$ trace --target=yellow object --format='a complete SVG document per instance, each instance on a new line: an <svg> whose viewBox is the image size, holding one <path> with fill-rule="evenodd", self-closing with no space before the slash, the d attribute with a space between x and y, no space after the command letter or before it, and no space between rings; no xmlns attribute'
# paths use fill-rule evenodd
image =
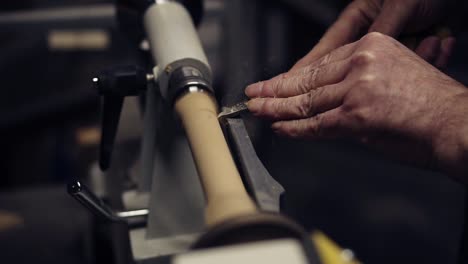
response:
<svg viewBox="0 0 468 264"><path fill-rule="evenodd" d="M340 247L323 233L319 231L314 231L311 236L312 239L317 250L322 263L327 264L361 264L354 256L353 252L348 249L343 249Z"/></svg>

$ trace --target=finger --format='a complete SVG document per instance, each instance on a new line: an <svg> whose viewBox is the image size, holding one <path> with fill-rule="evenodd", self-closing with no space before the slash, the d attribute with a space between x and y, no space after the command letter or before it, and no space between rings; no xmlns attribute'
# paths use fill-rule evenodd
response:
<svg viewBox="0 0 468 264"><path fill-rule="evenodd" d="M434 65L440 69L444 69L448 64L450 57L452 54L456 40L454 37L450 37L443 39L441 45L440 53L437 59L435 60Z"/></svg>
<svg viewBox="0 0 468 264"><path fill-rule="evenodd" d="M342 124L343 119L342 112L340 108L335 108L335 109L322 113L309 118L304 119L300 119L288 121L281 121L273 123L272 128L277 134L284 135L289 137L298 138L329 138L340 137L343 133L343 128Z"/></svg>
<svg viewBox="0 0 468 264"><path fill-rule="evenodd" d="M428 62L432 64L439 56L441 52L441 41L439 37L435 36L432 36L425 38L418 46L415 51L415 53Z"/></svg>
<svg viewBox="0 0 468 264"><path fill-rule="evenodd" d="M393 37L397 37L401 33L414 12L416 5L411 1L385 1L382 8L381 12L370 27L368 32L379 32Z"/></svg>
<svg viewBox="0 0 468 264"><path fill-rule="evenodd" d="M367 1L354 1L346 7L337 20L327 31L315 47L304 57L295 64L291 69L296 69L305 66L310 62L318 59L331 51L348 43L355 41L367 30L370 25L372 20L377 16L377 10L371 8Z"/></svg>
<svg viewBox="0 0 468 264"><path fill-rule="evenodd" d="M316 88L340 82L345 78L350 69L350 58L343 60L315 67L313 65L302 68L302 72L297 70L291 73L285 73L266 81L260 82L250 85L246 88L245 93L249 98L262 97L289 97L304 94Z"/></svg>
<svg viewBox="0 0 468 264"><path fill-rule="evenodd" d="M291 68L288 72L291 73L305 71L303 70L307 67L316 67L332 63L343 60L349 57L355 52L358 47L357 42L352 42L337 48L324 55L318 59L317 59L313 61L309 61L306 65L302 65L301 67L295 67Z"/></svg>
<svg viewBox="0 0 468 264"><path fill-rule="evenodd" d="M341 105L347 90L343 83L342 83L321 87L312 90L307 93L292 97L284 98L257 98L250 101L247 103L249 109L254 115L275 120L296 119L306 118L329 110L337 107Z"/></svg>

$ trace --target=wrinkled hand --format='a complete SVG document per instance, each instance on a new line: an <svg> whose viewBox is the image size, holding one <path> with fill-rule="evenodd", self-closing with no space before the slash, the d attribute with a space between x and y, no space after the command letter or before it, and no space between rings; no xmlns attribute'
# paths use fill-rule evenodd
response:
<svg viewBox="0 0 468 264"><path fill-rule="evenodd" d="M409 35L423 33L433 28L436 24L441 22L445 15L449 15L451 6L456 1L452 0L354 0L342 13L337 20L329 29L316 46L302 59L297 62L293 69L301 67L321 57L327 53L343 45L356 41L366 33L376 31L390 36L396 38L403 34ZM421 41L415 47L415 52L424 59L439 68L445 67L452 51L455 40L452 36L442 39L435 35L425 34Z"/></svg>
<svg viewBox="0 0 468 264"><path fill-rule="evenodd" d="M255 115L274 120L272 128L278 133L292 137L302 137L315 139L344 137L358 140L371 146L399 156L419 165L434 166L447 171L463 171L467 165L468 141L463 135L468 135L468 131L461 133L460 129L467 129L468 113L467 89L432 66L394 39L379 33L369 33L360 40L337 49L304 67L280 75L269 80L248 86L245 92L252 99L248 103L249 110ZM465 160L460 165L460 159Z"/></svg>

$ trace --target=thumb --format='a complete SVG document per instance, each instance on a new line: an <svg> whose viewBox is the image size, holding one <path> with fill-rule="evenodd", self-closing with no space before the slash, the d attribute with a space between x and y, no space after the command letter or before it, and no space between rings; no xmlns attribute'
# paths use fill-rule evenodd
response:
<svg viewBox="0 0 468 264"><path fill-rule="evenodd" d="M396 0L392 1L385 1L381 11L369 29L369 32L379 32L392 37L396 37L401 34L414 12L416 8L416 2L412 1L400 0Z"/></svg>
<svg viewBox="0 0 468 264"><path fill-rule="evenodd" d="M309 63L320 58L335 49L344 45L355 41L359 39L363 32L366 32L370 25L370 21L376 16L369 5L367 0L357 0L351 2L343 11L338 18L328 30L317 44L306 56L301 59L293 66L291 70L303 67Z"/></svg>

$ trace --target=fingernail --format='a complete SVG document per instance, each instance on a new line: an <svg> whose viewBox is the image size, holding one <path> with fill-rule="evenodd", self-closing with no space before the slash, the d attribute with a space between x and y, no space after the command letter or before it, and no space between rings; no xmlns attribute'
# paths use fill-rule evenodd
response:
<svg viewBox="0 0 468 264"><path fill-rule="evenodd" d="M281 130L281 126L282 126L281 122L276 122L272 124L271 127L274 133L280 136L284 136L285 134L283 130Z"/></svg>
<svg viewBox="0 0 468 264"><path fill-rule="evenodd" d="M273 126L271 126L274 131L274 132L278 133L281 126L281 123L280 122L276 122L271 125Z"/></svg>
<svg viewBox="0 0 468 264"><path fill-rule="evenodd" d="M255 113L259 112L261 109L265 101L265 99L261 98L255 98L250 100L246 103L248 108L250 112Z"/></svg>
<svg viewBox="0 0 468 264"><path fill-rule="evenodd" d="M249 97L257 97L261 95L263 87L263 82L257 82L259 83L252 84L248 86L247 87L245 90L245 94Z"/></svg>

